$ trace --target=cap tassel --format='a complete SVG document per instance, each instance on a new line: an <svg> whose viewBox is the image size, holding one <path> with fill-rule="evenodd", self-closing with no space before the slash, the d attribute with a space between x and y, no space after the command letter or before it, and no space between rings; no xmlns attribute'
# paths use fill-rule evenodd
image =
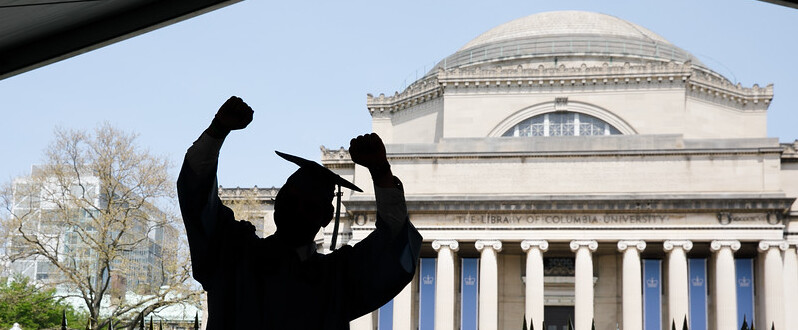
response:
<svg viewBox="0 0 798 330"><path fill-rule="evenodd" d="M330 250L333 251L336 249L337 242L337 238L339 227L340 216L341 204L341 200L342 194L340 185L337 185L336 204L337 204L336 209L335 221L334 226L332 239L330 247Z"/></svg>

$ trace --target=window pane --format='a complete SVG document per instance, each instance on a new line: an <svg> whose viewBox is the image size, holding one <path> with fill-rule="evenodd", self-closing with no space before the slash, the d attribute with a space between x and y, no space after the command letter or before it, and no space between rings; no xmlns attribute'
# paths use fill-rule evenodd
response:
<svg viewBox="0 0 798 330"><path fill-rule="evenodd" d="M617 135L621 134L619 130L600 119L586 114L579 113L579 125L576 124L576 120L577 113L573 112L554 112L535 116L522 121L504 133L503 136L508 137L517 136L521 137L536 136L545 136L546 128L548 128L548 136L572 136L576 135L577 129L580 136L606 135ZM545 122L545 116L548 116L548 123Z"/></svg>

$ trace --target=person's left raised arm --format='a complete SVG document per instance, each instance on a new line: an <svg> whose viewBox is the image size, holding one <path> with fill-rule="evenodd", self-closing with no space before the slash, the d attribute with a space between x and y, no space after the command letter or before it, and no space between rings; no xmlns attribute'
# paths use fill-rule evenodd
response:
<svg viewBox="0 0 798 330"><path fill-rule="evenodd" d="M377 225L379 229L385 228L389 230L391 239L395 238L408 220L403 188L400 180L394 176L388 163L384 144L376 132L356 137L350 141L350 154L354 162L367 168L371 175L375 188L375 195L377 206Z"/></svg>
<svg viewBox="0 0 798 330"><path fill-rule="evenodd" d="M413 278L420 253L422 237L409 221L402 183L393 175L386 156L385 147L377 134L371 133L352 139L349 149L353 162L368 168L374 181L377 210L376 230L349 250L350 274L348 274L347 291L349 302L349 318L353 319L380 307L399 293Z"/></svg>

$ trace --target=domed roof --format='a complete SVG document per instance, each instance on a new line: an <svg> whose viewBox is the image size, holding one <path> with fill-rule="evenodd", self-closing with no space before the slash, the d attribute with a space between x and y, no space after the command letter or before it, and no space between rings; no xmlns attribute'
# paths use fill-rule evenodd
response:
<svg viewBox="0 0 798 330"><path fill-rule="evenodd" d="M612 57L618 60L625 58L629 61L643 61L684 62L691 61L693 65L703 68L708 68L691 54L674 45L659 35L641 26L610 15L580 11L556 11L536 14L514 20L491 29L467 43L456 52L439 63L430 73L440 68L445 69L489 62L558 56L568 57L581 56L589 56Z"/></svg>
<svg viewBox="0 0 798 330"><path fill-rule="evenodd" d="M469 42L459 50L463 50L487 44L516 39L527 39L544 37L574 35L590 35L648 40L653 43L670 44L667 40L647 29L638 25L613 16L599 13L580 11L558 11L540 13L517 19L498 26L482 34Z"/></svg>

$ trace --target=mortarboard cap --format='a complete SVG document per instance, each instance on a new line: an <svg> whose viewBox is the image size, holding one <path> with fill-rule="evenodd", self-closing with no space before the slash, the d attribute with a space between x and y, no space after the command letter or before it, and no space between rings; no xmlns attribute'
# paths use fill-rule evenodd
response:
<svg viewBox="0 0 798 330"><path fill-rule="evenodd" d="M323 181L322 183L330 183L338 186L338 192L336 195L336 206L335 220L333 232L333 236L331 241L330 250L335 250L336 246L338 229L340 220L341 202L341 192L340 187L342 186L358 192L363 192L360 188L336 174L327 168L313 161L296 156L287 154L277 151L275 151L277 155L300 166L300 170L308 171L317 180Z"/></svg>
<svg viewBox="0 0 798 330"><path fill-rule="evenodd" d="M312 173L321 180L327 181L333 184L348 188L358 192L364 192L354 184L341 177L327 168L313 161L296 156L280 152L281 151L275 151L276 154L285 159L296 164L301 168Z"/></svg>

